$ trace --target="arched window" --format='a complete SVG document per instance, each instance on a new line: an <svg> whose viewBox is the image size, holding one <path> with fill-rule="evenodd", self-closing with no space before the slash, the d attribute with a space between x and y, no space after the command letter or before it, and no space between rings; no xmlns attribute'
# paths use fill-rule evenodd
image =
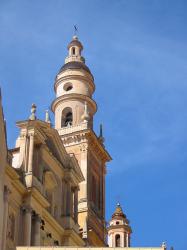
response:
<svg viewBox="0 0 187 250"><path fill-rule="evenodd" d="M120 247L120 235L118 233L115 237L115 245L116 247Z"/></svg>
<svg viewBox="0 0 187 250"><path fill-rule="evenodd" d="M62 111L61 128L62 127L71 126L73 122L73 118L72 109L68 107L66 108Z"/></svg>
<svg viewBox="0 0 187 250"><path fill-rule="evenodd" d="M72 54L75 55L75 47L72 47Z"/></svg>

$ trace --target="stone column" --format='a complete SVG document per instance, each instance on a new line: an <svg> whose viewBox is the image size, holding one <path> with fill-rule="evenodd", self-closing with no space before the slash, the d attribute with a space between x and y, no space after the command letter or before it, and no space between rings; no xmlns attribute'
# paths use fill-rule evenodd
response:
<svg viewBox="0 0 187 250"><path fill-rule="evenodd" d="M39 246L41 245L40 238L40 225L41 219L39 215L37 214L36 214L32 217L34 217L33 220L34 220L33 223L33 246Z"/></svg>
<svg viewBox="0 0 187 250"><path fill-rule="evenodd" d="M30 139L29 148L29 152L28 167L28 173L31 173L32 172L33 158L34 143L34 135L32 134L30 134Z"/></svg>
<svg viewBox="0 0 187 250"><path fill-rule="evenodd" d="M112 247L116 248L114 247L116 247L115 242L115 235L116 234L112 233Z"/></svg>
<svg viewBox="0 0 187 250"><path fill-rule="evenodd" d="M25 170L27 170L25 176L25 183L28 188L32 187L32 180L33 164L33 158L34 142L34 134L30 134L29 139L30 137L29 144L28 160L28 161L27 169Z"/></svg>
<svg viewBox="0 0 187 250"><path fill-rule="evenodd" d="M8 200L10 192L10 191L7 186L5 186L4 191L4 207L3 222L3 231L2 246L2 250L6 250L6 238L7 230L8 214Z"/></svg>
<svg viewBox="0 0 187 250"><path fill-rule="evenodd" d="M74 193L74 220L76 224L78 221L78 188L75 188Z"/></svg>
<svg viewBox="0 0 187 250"><path fill-rule="evenodd" d="M71 195L72 197L71 190L71 185L68 181L66 187L67 188L66 191L66 216L70 216L71 214Z"/></svg>
<svg viewBox="0 0 187 250"><path fill-rule="evenodd" d="M73 188L70 187L70 215L73 219L74 215L74 192Z"/></svg>
<svg viewBox="0 0 187 250"><path fill-rule="evenodd" d="M62 216L65 216L66 214L66 184L65 180L62 180L62 199L61 212Z"/></svg>
<svg viewBox="0 0 187 250"><path fill-rule="evenodd" d="M126 235L126 247L129 247L129 236L127 232Z"/></svg>
<svg viewBox="0 0 187 250"><path fill-rule="evenodd" d="M120 247L126 247L125 240L125 233L121 233L123 234L120 234L120 239L121 239L120 243Z"/></svg>
<svg viewBox="0 0 187 250"><path fill-rule="evenodd" d="M32 217L32 208L28 206L24 206L26 207L23 207L23 245L26 246L30 246L31 244L31 233Z"/></svg>

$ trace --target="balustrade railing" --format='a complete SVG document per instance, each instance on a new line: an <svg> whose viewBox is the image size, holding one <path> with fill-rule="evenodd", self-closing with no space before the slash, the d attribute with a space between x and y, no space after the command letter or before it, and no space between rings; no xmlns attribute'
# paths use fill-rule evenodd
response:
<svg viewBox="0 0 187 250"><path fill-rule="evenodd" d="M89 123L85 122L78 125L74 126L69 125L65 127L63 127L60 129L58 131L60 135L70 134L71 133L83 130L88 128L88 124Z"/></svg>

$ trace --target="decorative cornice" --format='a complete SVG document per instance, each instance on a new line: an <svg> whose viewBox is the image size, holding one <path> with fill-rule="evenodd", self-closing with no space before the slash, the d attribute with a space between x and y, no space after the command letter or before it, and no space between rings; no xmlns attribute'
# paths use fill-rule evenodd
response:
<svg viewBox="0 0 187 250"><path fill-rule="evenodd" d="M73 230L75 229L70 229L72 230L65 230L64 233L63 238L64 238L68 237L69 239L69 237L75 241L76 245L80 246L80 247L85 245L85 243L82 238L81 238L79 234L76 234L78 233Z"/></svg>
<svg viewBox="0 0 187 250"><path fill-rule="evenodd" d="M62 96L60 96L53 101L51 105L51 108L54 113L56 107L59 102L64 101L75 100L79 99L77 100L82 100L83 102L87 101L86 102L91 105L94 112L94 114L97 110L97 105L95 101L88 96L80 94L74 93L70 94L66 94Z"/></svg>
<svg viewBox="0 0 187 250"><path fill-rule="evenodd" d="M84 74L86 78L87 77L89 78L93 81L94 81L94 77L90 71L90 73L84 70L85 69L75 68L77 69L73 68L75 69L67 69L64 71L58 73L56 77L56 79L58 79L64 77L64 74L66 77L66 75L70 76L72 75L76 77L81 75L77 73L79 72L80 74L80 72ZM68 71L68 75L67 73Z"/></svg>
<svg viewBox="0 0 187 250"><path fill-rule="evenodd" d="M127 232L130 233L132 233L132 230L130 226L128 225L112 225L107 228L108 233L110 230L115 230L118 229L116 230L123 229Z"/></svg>
<svg viewBox="0 0 187 250"><path fill-rule="evenodd" d="M11 183L19 193L23 194L22 195L26 193L26 189L22 182L20 181L20 177L19 175L14 168L8 165L7 165L6 169L4 170L6 170L6 174L10 177L11 181Z"/></svg>
<svg viewBox="0 0 187 250"><path fill-rule="evenodd" d="M49 223L52 228L54 228L55 231L59 234L59 233L63 235L65 230L57 221L45 208L43 211L42 218L43 218L45 222Z"/></svg>
<svg viewBox="0 0 187 250"><path fill-rule="evenodd" d="M101 143L98 138L93 131L94 130L89 129L85 129L85 130L73 132L69 134L61 135L61 137L65 147L71 146L74 145L79 145L80 143L80 151L83 151L92 150L105 162L109 161L112 159L108 152L106 151L105 147Z"/></svg>
<svg viewBox="0 0 187 250"><path fill-rule="evenodd" d="M29 189L28 192L28 193L30 197L35 199L41 206L41 207L46 208L50 206L50 205L46 198L42 195L40 191L34 187L33 187Z"/></svg>

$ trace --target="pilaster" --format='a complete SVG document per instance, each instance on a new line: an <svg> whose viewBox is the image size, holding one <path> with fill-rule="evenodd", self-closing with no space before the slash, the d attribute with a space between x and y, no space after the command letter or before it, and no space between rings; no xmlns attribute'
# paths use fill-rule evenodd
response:
<svg viewBox="0 0 187 250"><path fill-rule="evenodd" d="M75 188L74 193L74 219L75 223L78 223L78 188Z"/></svg>
<svg viewBox="0 0 187 250"><path fill-rule="evenodd" d="M33 244L31 245L36 246L40 246L41 244L41 239L40 230L41 218L38 214L34 213L33 216L33 234L32 236L33 240Z"/></svg>
<svg viewBox="0 0 187 250"><path fill-rule="evenodd" d="M33 133L29 135L29 147L28 162L27 170L25 174L25 182L27 187L32 187L33 175L32 177L33 173L32 174L33 170L33 159L34 143L34 135Z"/></svg>
<svg viewBox="0 0 187 250"><path fill-rule="evenodd" d="M23 212L23 245L26 246L31 246L31 234L32 218L32 208L28 206L25 206L22 208Z"/></svg>

